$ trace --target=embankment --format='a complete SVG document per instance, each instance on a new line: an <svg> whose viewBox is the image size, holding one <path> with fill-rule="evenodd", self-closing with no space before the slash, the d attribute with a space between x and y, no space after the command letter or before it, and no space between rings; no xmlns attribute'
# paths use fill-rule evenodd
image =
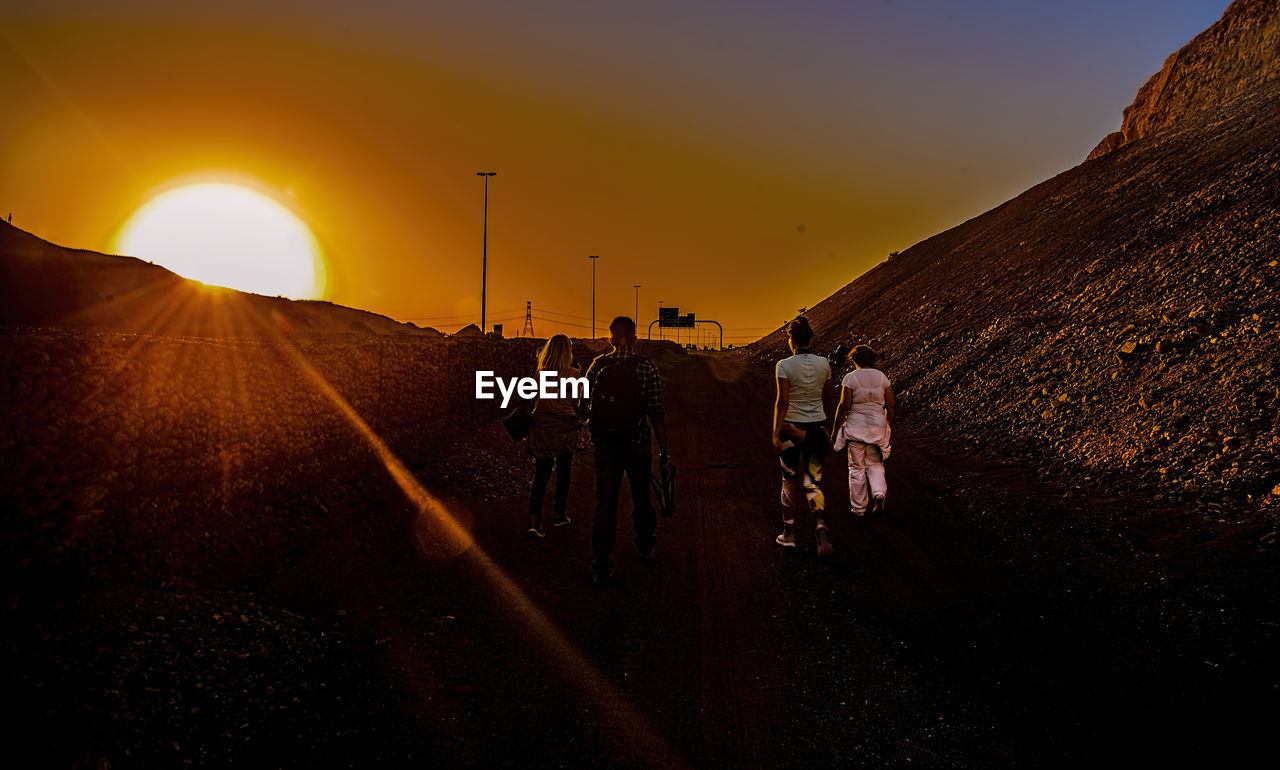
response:
<svg viewBox="0 0 1280 770"><path fill-rule="evenodd" d="M409 466L428 461L443 443L499 416L498 402L474 398L474 370L492 369L501 377L528 374L540 340L337 334L231 339L152 336L95 330L5 327L0 330L0 494L5 509L0 544L5 582L21 594L54 574L107 576L115 572L203 575L230 582L269 567L277 544L328 515L331 506L363 478L386 472L374 445L379 441ZM580 360L590 353L579 343Z"/></svg>

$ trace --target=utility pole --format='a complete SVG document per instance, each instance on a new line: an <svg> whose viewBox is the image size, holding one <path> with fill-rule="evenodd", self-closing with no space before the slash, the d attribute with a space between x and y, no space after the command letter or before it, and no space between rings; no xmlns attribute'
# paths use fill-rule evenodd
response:
<svg viewBox="0 0 1280 770"><path fill-rule="evenodd" d="M633 285L635 292L635 315L633 319L639 328L638 303L638 291L641 285Z"/></svg>
<svg viewBox="0 0 1280 770"><path fill-rule="evenodd" d="M482 232L482 301L480 330L482 334L486 332L486 321L485 317L487 280L487 189L489 177L496 175L496 172L475 172L480 176L484 177L484 208Z"/></svg>
<svg viewBox="0 0 1280 770"><path fill-rule="evenodd" d="M589 255L588 259L592 260L592 338L596 339L596 298L595 294L596 284L596 262L599 258L599 255Z"/></svg>

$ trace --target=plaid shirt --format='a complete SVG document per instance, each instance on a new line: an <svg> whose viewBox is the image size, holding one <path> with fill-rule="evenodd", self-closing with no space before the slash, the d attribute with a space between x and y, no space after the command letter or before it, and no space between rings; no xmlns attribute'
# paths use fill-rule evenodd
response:
<svg viewBox="0 0 1280 770"><path fill-rule="evenodd" d="M596 378L605 365L628 358L640 358L639 362L635 365L635 373L640 385L648 419L644 420L634 440L636 444L648 443L651 435L650 420L662 416L664 412L660 377L656 365L649 359L639 355L634 349L618 347L609 353L600 355L592 361L585 375L590 384L590 391L594 392ZM589 398L584 403L589 410Z"/></svg>

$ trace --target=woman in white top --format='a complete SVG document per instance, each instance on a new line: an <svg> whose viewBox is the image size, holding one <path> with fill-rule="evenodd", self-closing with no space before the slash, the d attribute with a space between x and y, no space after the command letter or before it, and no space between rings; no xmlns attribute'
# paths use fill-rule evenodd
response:
<svg viewBox="0 0 1280 770"><path fill-rule="evenodd" d="M773 417L773 446L779 453L783 476L781 499L783 510L783 532L774 539L782 547L795 547L795 509L802 492L816 518L816 535L819 556L829 556L833 551L825 523L824 499L820 485L823 465L828 452L829 443L823 399L830 394L830 366L826 358L809 352L814 332L803 315L788 326L789 344L793 354L776 365L777 391Z"/></svg>
<svg viewBox="0 0 1280 770"><path fill-rule="evenodd" d="M836 430L834 446L838 452L847 444L851 511L860 516L868 512L868 504L872 513L883 510L887 488L883 464L890 454L890 436L895 406L894 395L888 378L874 366L877 355L870 347L861 344L851 354L856 368L842 379L841 394L833 426Z"/></svg>

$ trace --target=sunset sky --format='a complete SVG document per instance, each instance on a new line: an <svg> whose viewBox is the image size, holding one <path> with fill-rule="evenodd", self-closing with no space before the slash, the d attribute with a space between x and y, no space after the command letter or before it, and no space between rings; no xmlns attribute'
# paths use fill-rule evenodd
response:
<svg viewBox="0 0 1280 770"><path fill-rule="evenodd" d="M730 342L753 340L900 249L967 219L1078 163L1105 134L1118 128L1122 109L1164 58L1218 18L1229 0L1079 0L930 0L594 2L248 2L0 0L0 217L12 212L15 225L61 245L107 251L124 222L157 191L185 180L243 181L276 196L309 224L328 261L328 299L449 331L479 319L482 183L476 171L497 171L490 183L488 320L518 331L526 299L533 302L537 333L590 334L591 254L598 254L598 318L632 312L638 283L642 326L654 318L658 300L724 323Z"/></svg>

